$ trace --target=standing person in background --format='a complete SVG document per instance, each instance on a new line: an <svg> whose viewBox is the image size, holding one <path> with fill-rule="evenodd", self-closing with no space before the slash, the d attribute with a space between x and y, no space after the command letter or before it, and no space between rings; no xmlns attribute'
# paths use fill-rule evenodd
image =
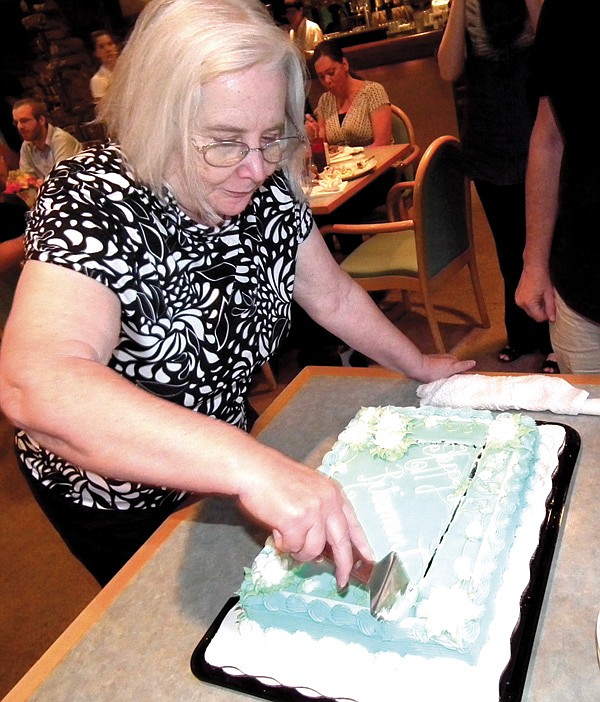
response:
<svg viewBox="0 0 600 702"><path fill-rule="evenodd" d="M41 179L45 178L52 169L55 164L76 154L82 150L82 146L77 139L64 130L49 123L45 104L36 98L25 98L14 103L13 108L13 119L23 141L20 152L19 169Z"/></svg>
<svg viewBox="0 0 600 702"><path fill-rule="evenodd" d="M305 126L309 137L321 136L329 145L346 144L351 146L388 145L392 143L392 114L388 95L384 87L379 83L362 79L353 74L348 61L338 43L334 39L322 42L316 46L312 61L316 75L326 91L320 96L315 112L317 120L306 114Z"/></svg>
<svg viewBox="0 0 600 702"><path fill-rule="evenodd" d="M119 48L114 38L110 33L103 30L92 32L91 37L94 49L94 54L101 64L98 70L90 80L90 89L94 102L97 103L104 97L111 83L113 71L115 67L119 54Z"/></svg>
<svg viewBox="0 0 600 702"><path fill-rule="evenodd" d="M285 0L286 17L290 25L290 36L295 45L297 46L307 60L312 57L314 49L324 38L323 32L318 24L308 19L305 15L304 2L301 0Z"/></svg>
<svg viewBox="0 0 600 702"><path fill-rule="evenodd" d="M42 185L25 234L27 256L2 341L0 357L0 405L16 427L17 461L35 497L70 548L103 585L190 493L214 493L236 499L244 511L272 531L277 548L303 561L318 558L327 542L333 549L339 586L346 584L352 564L352 543L366 557L370 549L353 511L336 482L257 441L247 433L251 416L247 397L254 373L273 355L289 329L292 297L318 322L383 365L427 382L473 368L474 361L459 361L452 355L424 355L383 315L366 292L342 270L326 248L302 189L305 156L303 132L305 64L300 54L258 0L152 0L144 8L116 66L112 86L99 108L112 140L60 163Z"/></svg>
<svg viewBox="0 0 600 702"><path fill-rule="evenodd" d="M583 70L594 76L598 65L597 46L597 30L593 22L580 22L574 32L565 32L564 3L553 0L545 0L540 17L533 58L533 76L539 107L530 145L527 175L527 240L525 248L523 272L517 292L517 302L537 321L549 320L552 340L561 370L566 373L600 373L600 286L598 272L600 241L598 226L600 219L600 148L597 136L597 117L593 87L582 90L580 82L572 78Z"/></svg>
<svg viewBox="0 0 600 702"><path fill-rule="evenodd" d="M438 51L438 61L442 78L454 82L464 75L465 93L464 124L460 130L467 171L474 183L493 234L504 284L505 324L508 344L497 355L501 362L512 362L524 354L540 351L545 357L541 372L558 373L559 368L551 346L548 323L534 321L515 303L515 294L522 271L526 232L525 199L525 175L529 142L535 116L535 101L530 93L531 55L535 29L542 0L453 0L447 25Z"/></svg>

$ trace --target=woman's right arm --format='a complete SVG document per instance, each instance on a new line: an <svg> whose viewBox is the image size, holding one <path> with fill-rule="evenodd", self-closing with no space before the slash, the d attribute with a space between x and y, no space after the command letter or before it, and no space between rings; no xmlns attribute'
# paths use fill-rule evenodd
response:
<svg viewBox="0 0 600 702"><path fill-rule="evenodd" d="M536 30L539 17L543 3L543 0L526 0L527 9L533 29Z"/></svg>
<svg viewBox="0 0 600 702"><path fill-rule="evenodd" d="M437 54L438 65L442 79L453 82L459 79L463 71L466 53L466 42L465 38L466 22L465 0L453 0L447 24Z"/></svg>
<svg viewBox="0 0 600 702"><path fill-rule="evenodd" d="M10 422L27 431L40 445L75 464L104 476L201 493L225 494L236 498L251 517L272 529L277 547L303 561L318 557L327 541L332 547L340 584L346 583L352 563L351 542L366 556L370 551L353 512L336 482L264 445L240 429L159 398L134 385L107 366L120 334L120 304L114 293L100 283L80 273L48 263L29 261L24 266L3 338L0 359L0 404Z"/></svg>

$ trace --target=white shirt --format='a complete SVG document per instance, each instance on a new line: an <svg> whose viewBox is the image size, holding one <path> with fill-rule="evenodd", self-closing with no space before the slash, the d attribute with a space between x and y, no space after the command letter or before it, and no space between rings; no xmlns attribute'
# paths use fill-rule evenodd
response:
<svg viewBox="0 0 600 702"><path fill-rule="evenodd" d="M96 102L102 98L103 98L107 91L112 79L112 71L102 65L97 72L92 77L90 81L90 88L92 96Z"/></svg>
<svg viewBox="0 0 600 702"><path fill-rule="evenodd" d="M290 37L299 49L305 54L312 54L317 44L323 41L324 37L323 33L319 25L305 17L300 24L297 31L290 29Z"/></svg>

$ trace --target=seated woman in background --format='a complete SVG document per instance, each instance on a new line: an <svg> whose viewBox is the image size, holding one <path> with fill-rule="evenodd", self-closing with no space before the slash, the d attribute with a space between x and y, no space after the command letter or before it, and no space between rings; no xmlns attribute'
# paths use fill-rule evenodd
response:
<svg viewBox="0 0 600 702"><path fill-rule="evenodd" d="M320 82L326 90L319 99L315 112L317 121L309 113L305 117L305 129L309 139L320 137L330 145L369 146L382 146L392 144L392 115L389 97L383 85L356 77L336 40L323 41L315 47L312 64ZM354 223L379 220L378 212L385 203L387 194L395 179L394 169L390 169L330 215L317 217L318 226L336 223ZM329 365L337 359L337 350L340 345L340 340L317 327L301 310L295 307L293 329L298 340L301 363ZM343 236L337 243L330 237L326 237L326 242L331 251L338 250L343 256L350 253L363 241L361 236ZM366 357L354 354L352 365L368 366Z"/></svg>
<svg viewBox="0 0 600 702"><path fill-rule="evenodd" d="M107 91L112 79L112 74L119 55L119 47L113 36L109 32L102 30L91 33L91 39L93 43L95 55L101 63L99 70L93 75L90 81L90 89L94 102L97 103L103 98Z"/></svg>
<svg viewBox="0 0 600 702"><path fill-rule="evenodd" d="M310 139L320 135L329 145L347 144L351 146L387 145L392 143L392 114L388 94L381 84L356 77L340 47L335 41L323 41L315 48L313 59L313 67L320 82L327 91L320 96L315 112L317 120L307 114L305 126Z"/></svg>

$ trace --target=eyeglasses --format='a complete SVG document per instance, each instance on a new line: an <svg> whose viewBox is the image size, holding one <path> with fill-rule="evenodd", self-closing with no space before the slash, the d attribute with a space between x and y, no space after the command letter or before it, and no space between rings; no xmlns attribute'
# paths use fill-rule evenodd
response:
<svg viewBox="0 0 600 702"><path fill-rule="evenodd" d="M251 148L244 142L234 141L225 141L215 142L200 146L192 139L192 145L204 158L209 165L217 167L229 167L239 164L251 151L260 151L265 161L271 164L277 164L289 158L299 146L302 141L300 136L292 136L277 139L261 147Z"/></svg>

